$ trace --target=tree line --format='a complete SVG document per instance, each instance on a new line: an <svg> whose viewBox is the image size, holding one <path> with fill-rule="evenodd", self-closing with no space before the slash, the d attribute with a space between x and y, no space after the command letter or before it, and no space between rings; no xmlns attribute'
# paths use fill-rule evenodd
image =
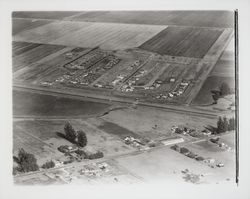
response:
<svg viewBox="0 0 250 199"><path fill-rule="evenodd" d="M67 122L64 127L65 137L66 139L75 144L76 144L81 147L85 147L87 144L87 137L85 133L81 130L76 131L73 127L69 122Z"/></svg>
<svg viewBox="0 0 250 199"><path fill-rule="evenodd" d="M231 90L228 84L224 82L220 85L219 90L213 90L211 91L213 95L212 95L214 102L214 104L217 104L218 99L224 96L231 94Z"/></svg>
<svg viewBox="0 0 250 199"><path fill-rule="evenodd" d="M235 130L236 128L235 122L235 118L231 118L227 119L226 117L219 117L217 123L217 128L216 132L217 134L222 133L228 131Z"/></svg>

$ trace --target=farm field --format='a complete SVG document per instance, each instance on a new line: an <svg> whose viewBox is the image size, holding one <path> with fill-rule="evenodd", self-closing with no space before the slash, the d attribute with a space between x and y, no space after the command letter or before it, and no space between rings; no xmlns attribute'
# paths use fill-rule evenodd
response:
<svg viewBox="0 0 250 199"><path fill-rule="evenodd" d="M178 27L172 26L174 27L168 27L146 42L139 47L143 49L151 51L156 52L160 54L165 54L175 56L193 57L198 58L202 58L220 35L224 29L195 28L191 27Z"/></svg>
<svg viewBox="0 0 250 199"><path fill-rule="evenodd" d="M14 72L23 68L38 61L51 54L61 50L65 47L64 46L52 45L40 45L36 47L21 54L13 58L13 68Z"/></svg>
<svg viewBox="0 0 250 199"><path fill-rule="evenodd" d="M59 97L48 95L34 93L30 92L19 91L13 90L13 114L17 116L66 116L64 117L71 116L90 116L95 115L100 113L110 106L109 104L99 103L100 102L85 101L67 98Z"/></svg>
<svg viewBox="0 0 250 199"><path fill-rule="evenodd" d="M66 17L70 17L71 16L80 13L76 11L23 11L19 11L17 12L13 12L12 15L13 18L28 18L45 19L62 19Z"/></svg>
<svg viewBox="0 0 250 199"><path fill-rule="evenodd" d="M194 99L192 103L194 105L211 105L213 102L211 91L212 90L218 89L223 82L227 83L232 90L234 90L235 86L235 71L234 54L232 50L233 40L232 38L231 40L226 48L223 52L220 58L217 62L207 78L198 94Z"/></svg>
<svg viewBox="0 0 250 199"><path fill-rule="evenodd" d="M85 24L74 22L58 21L54 21L54 22L25 31L20 32L20 33L13 36L14 41L25 41L37 43L54 44L52 41L67 34L72 34L72 32L76 31L86 26L90 25L90 23L83 23Z"/></svg>
<svg viewBox="0 0 250 199"><path fill-rule="evenodd" d="M26 19L20 19L12 18L12 35L15 35L23 31L30 30L34 28L35 28L51 23L51 21L38 20Z"/></svg>
<svg viewBox="0 0 250 199"><path fill-rule="evenodd" d="M87 47L92 48L98 46L104 49L109 49L114 50L131 48L139 46L146 41L158 33L162 30L166 28L166 26L152 25L145 25L125 24L103 23L82 22L66 21L55 21L43 26L31 29L32 30L22 31L21 33L14 35L13 39L16 41L26 41L38 43L54 44L70 46Z"/></svg>
<svg viewBox="0 0 250 199"><path fill-rule="evenodd" d="M93 11L85 12L73 18L73 20L85 21L100 22L106 22L125 23L144 24L165 25L188 26L214 27L220 27L224 28L229 27L233 28L233 11L194 11L189 11L107 11L99 12Z"/></svg>
<svg viewBox="0 0 250 199"><path fill-rule="evenodd" d="M42 44L38 44L26 42L12 42L12 57L14 57L26 52L27 51L32 50L32 49L37 47L41 45Z"/></svg>

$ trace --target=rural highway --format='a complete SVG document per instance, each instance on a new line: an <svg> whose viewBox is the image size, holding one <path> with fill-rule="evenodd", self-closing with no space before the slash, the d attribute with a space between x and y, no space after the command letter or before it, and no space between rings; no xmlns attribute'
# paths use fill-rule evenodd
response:
<svg viewBox="0 0 250 199"><path fill-rule="evenodd" d="M17 83L19 84L13 83L13 90L17 90L36 93L56 96L63 97L72 98L82 100L89 100L93 101L106 103L110 104L114 102L124 104L124 103L131 106L136 104L138 106L155 108L172 112L183 114L196 116L208 118L217 118L221 113L214 111L203 110L196 108L187 106L175 105L164 104L160 104L145 102L137 102L133 99L126 97L126 98L108 95L100 94L98 94L98 92L99 91L87 89L86 93L84 89L77 89L63 88L63 89L47 87L41 87L33 85L28 85Z"/></svg>

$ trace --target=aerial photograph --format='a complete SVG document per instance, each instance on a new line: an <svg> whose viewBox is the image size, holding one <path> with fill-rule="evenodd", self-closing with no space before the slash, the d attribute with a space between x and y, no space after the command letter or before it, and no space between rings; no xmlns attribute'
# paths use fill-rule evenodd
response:
<svg viewBox="0 0 250 199"><path fill-rule="evenodd" d="M65 184L80 185L131 185L144 183L184 183L196 186L215 184L237 184L237 76L235 62L235 10L191 10L117 11L102 10L98 11L12 11L12 66L13 126L12 169L14 185L61 185Z"/></svg>

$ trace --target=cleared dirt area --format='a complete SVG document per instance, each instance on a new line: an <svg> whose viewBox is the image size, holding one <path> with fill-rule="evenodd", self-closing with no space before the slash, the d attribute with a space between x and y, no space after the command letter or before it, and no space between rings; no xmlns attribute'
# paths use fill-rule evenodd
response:
<svg viewBox="0 0 250 199"><path fill-rule="evenodd" d="M100 12L94 11L86 12L77 16L72 19L82 21L105 22L126 23L144 24L165 25L193 26L216 27L233 27L233 11L206 11L201 11L108 11Z"/></svg>
<svg viewBox="0 0 250 199"><path fill-rule="evenodd" d="M86 116L90 115L91 116L100 113L110 106L109 104L88 101L84 101L73 99L40 94L29 92L19 91L13 90L13 114L17 116L66 116L64 117L71 116Z"/></svg>
<svg viewBox="0 0 250 199"><path fill-rule="evenodd" d="M151 51L156 52L160 54L164 54L168 55L189 57L202 58L213 44L223 31L222 29L209 29L203 28L181 27L172 27L170 26L156 35L156 36L147 41L139 47L143 49Z"/></svg>

